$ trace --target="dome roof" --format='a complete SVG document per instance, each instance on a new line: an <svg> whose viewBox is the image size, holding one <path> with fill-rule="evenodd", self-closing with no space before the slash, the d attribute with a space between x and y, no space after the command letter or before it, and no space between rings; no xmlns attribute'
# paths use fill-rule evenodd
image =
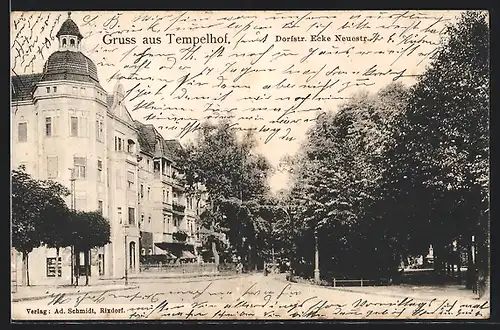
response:
<svg viewBox="0 0 500 330"><path fill-rule="evenodd" d="M64 35L69 35L76 36L80 39L84 38L83 37L80 32L78 27L74 21L70 18L68 17L63 23L56 36L57 37Z"/></svg>
<svg viewBox="0 0 500 330"><path fill-rule="evenodd" d="M91 82L99 85L99 82L96 67L92 60L80 52L70 51L56 51L50 55L44 66L42 81L66 80L70 80L86 82Z"/></svg>

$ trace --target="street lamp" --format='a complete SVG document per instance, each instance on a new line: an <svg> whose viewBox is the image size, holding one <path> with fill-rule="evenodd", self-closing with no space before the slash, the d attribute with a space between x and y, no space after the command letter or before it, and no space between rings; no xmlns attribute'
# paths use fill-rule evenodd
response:
<svg viewBox="0 0 500 330"><path fill-rule="evenodd" d="M317 235L317 229L316 227L314 232L315 246L315 261L314 278L315 282L319 282L320 280L319 260L318 238Z"/></svg>
<svg viewBox="0 0 500 330"><path fill-rule="evenodd" d="M287 207L282 207L283 212L284 211L288 218L290 222L290 232L291 244L289 254L289 280L292 281L293 279L293 269L292 265L293 251L294 228L294 225L293 220L288 211L286 208Z"/></svg>
<svg viewBox="0 0 500 330"><path fill-rule="evenodd" d="M129 225L125 223L124 226L124 262L125 270L124 268L125 285L128 285L128 272L127 253L127 230L129 226Z"/></svg>
<svg viewBox="0 0 500 330"><path fill-rule="evenodd" d="M69 169L71 174L70 175L71 188L70 193L71 203L71 210L74 211L75 209L75 183L76 179L74 173L74 169L72 168L67 168ZM70 269L71 267L71 285L75 284L74 283L74 272L75 262L74 249L74 245L71 245L71 257L70 255L71 260L71 264ZM75 234L75 232L72 233Z"/></svg>

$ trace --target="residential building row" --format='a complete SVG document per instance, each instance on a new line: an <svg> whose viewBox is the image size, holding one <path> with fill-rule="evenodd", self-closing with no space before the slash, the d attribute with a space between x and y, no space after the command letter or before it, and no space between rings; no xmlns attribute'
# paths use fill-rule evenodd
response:
<svg viewBox="0 0 500 330"><path fill-rule="evenodd" d="M153 255L171 259L199 262L199 252L200 246L198 214L204 205L203 199L188 195L185 190L184 180L179 168L179 156L183 146L176 140L165 140L152 124L142 123L133 119L125 106L125 94L123 86L118 83L110 95L100 85L96 64L80 51L82 36L76 23L68 16L57 34L59 49L48 57L41 73L11 76L11 115L12 133L11 163L12 169L24 164L27 172L36 179L57 181L71 189L72 194L67 198L68 206L83 211L99 211L110 223L111 232L110 243L91 252L90 280L100 277L119 278L124 276L126 268L130 273L139 272L141 260ZM29 256L30 278L32 284L50 283L57 280L55 272L56 254L55 249L41 247L34 250ZM71 274L69 247L61 251L59 276L69 282ZM17 283L21 281L21 258L19 253L14 253L14 268Z"/></svg>

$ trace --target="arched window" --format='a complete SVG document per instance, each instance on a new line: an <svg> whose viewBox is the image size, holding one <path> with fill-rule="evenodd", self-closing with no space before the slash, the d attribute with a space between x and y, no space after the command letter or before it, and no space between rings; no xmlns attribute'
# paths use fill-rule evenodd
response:
<svg viewBox="0 0 500 330"><path fill-rule="evenodd" d="M135 142L133 140L129 139L128 141L127 148L127 152L132 153L136 152L135 151Z"/></svg>
<svg viewBox="0 0 500 330"><path fill-rule="evenodd" d="M65 46L66 46L67 42L66 38L63 38L62 41L62 45Z"/></svg>
<svg viewBox="0 0 500 330"><path fill-rule="evenodd" d="M70 44L71 46L75 46L75 40L74 39L70 39Z"/></svg>
<svg viewBox="0 0 500 330"><path fill-rule="evenodd" d="M141 255L145 255L146 251L145 248L142 248L141 251Z"/></svg>

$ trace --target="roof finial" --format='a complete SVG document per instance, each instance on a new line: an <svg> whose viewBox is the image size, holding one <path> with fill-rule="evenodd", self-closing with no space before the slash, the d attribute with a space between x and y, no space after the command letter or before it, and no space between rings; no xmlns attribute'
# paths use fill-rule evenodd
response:
<svg viewBox="0 0 500 330"><path fill-rule="evenodd" d="M72 18L71 17L71 13L69 10L68 15L68 19Z"/></svg>

